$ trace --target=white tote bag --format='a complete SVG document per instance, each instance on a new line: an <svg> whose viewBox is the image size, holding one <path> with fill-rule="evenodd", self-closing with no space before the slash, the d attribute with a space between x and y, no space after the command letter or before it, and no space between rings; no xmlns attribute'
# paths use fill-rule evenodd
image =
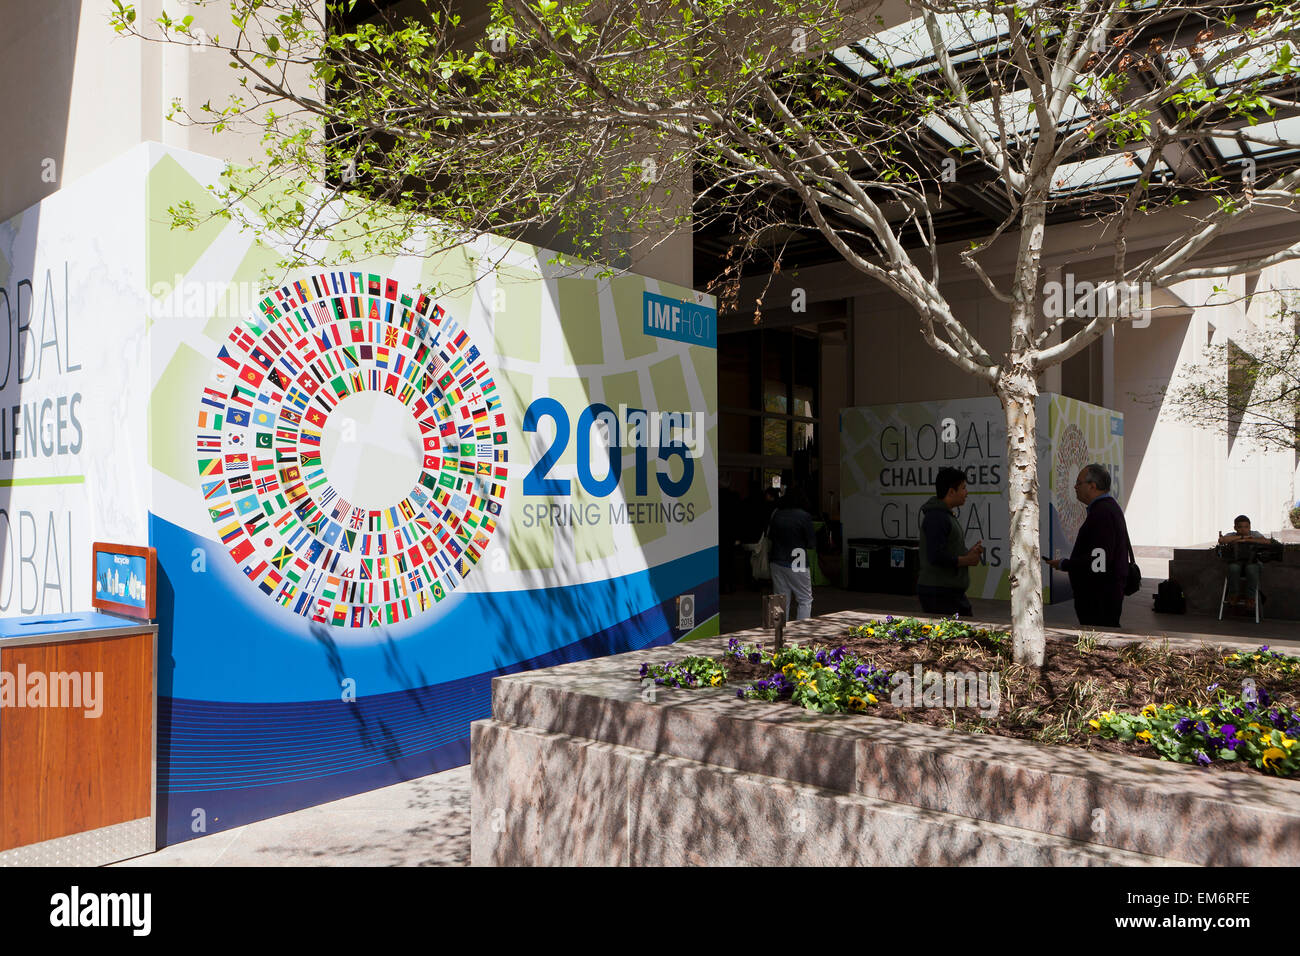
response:
<svg viewBox="0 0 1300 956"><path fill-rule="evenodd" d="M769 559L770 544L766 529L758 542L755 552L751 556L751 571L755 580L771 580L771 575Z"/></svg>

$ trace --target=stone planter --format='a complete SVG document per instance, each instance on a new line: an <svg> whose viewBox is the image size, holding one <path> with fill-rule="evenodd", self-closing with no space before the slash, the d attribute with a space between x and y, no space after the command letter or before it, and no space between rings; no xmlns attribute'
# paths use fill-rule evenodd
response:
<svg viewBox="0 0 1300 956"><path fill-rule="evenodd" d="M1143 758L1096 753L859 715L819 716L789 705L738 700L733 690L643 690L634 678L639 662L682 657L680 645L495 678L492 719L472 724L472 862L481 865L956 865L1295 865L1300 863L1300 783L1251 774L1214 772ZM725 637L691 644L690 653L721 654ZM840 615L834 625L836 634L862 615Z"/></svg>

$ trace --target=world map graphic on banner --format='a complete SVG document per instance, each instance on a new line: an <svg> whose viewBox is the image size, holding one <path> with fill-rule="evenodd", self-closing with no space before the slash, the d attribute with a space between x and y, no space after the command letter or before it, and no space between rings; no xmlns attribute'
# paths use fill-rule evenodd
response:
<svg viewBox="0 0 1300 956"><path fill-rule="evenodd" d="M459 586L486 550L502 513L508 477L508 442L502 403L486 360L458 322L424 293L402 292L396 280L373 274L329 269L291 282L261 300L257 311L235 327L213 358L211 376L198 398L195 449L201 492L223 546L250 581L276 604L313 621L351 628L377 627L406 620L434 606Z"/></svg>
<svg viewBox="0 0 1300 956"><path fill-rule="evenodd" d="M1071 423L1066 426L1056 445L1055 466L1055 480L1052 485L1053 501L1059 516L1060 523L1069 540L1073 542L1086 517L1086 507L1075 497L1073 482L1078 472L1090 462L1090 453L1086 438L1078 426Z"/></svg>

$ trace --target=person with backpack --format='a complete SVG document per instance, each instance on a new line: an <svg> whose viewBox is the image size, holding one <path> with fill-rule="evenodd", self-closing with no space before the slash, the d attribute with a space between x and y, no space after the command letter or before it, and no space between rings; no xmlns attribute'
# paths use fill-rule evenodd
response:
<svg viewBox="0 0 1300 956"><path fill-rule="evenodd" d="M769 530L772 550L770 564L773 593L784 596L787 616L794 621L811 617L812 592L811 562L815 553L816 538L808 503L801 489L796 486L778 501L769 523ZM797 607L794 617L789 617L792 596Z"/></svg>

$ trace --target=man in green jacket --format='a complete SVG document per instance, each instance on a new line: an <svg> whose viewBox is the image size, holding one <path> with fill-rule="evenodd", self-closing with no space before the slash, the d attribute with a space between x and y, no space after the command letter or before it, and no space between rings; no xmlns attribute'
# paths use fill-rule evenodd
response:
<svg viewBox="0 0 1300 956"><path fill-rule="evenodd" d="M936 478L936 495L920 506L921 526L918 585L918 594L923 609L932 614L972 616L973 610L965 593L969 583L969 567L980 562L984 551L981 540L966 550L964 533L953 511L966 502L967 484L964 471L951 467L940 468Z"/></svg>

